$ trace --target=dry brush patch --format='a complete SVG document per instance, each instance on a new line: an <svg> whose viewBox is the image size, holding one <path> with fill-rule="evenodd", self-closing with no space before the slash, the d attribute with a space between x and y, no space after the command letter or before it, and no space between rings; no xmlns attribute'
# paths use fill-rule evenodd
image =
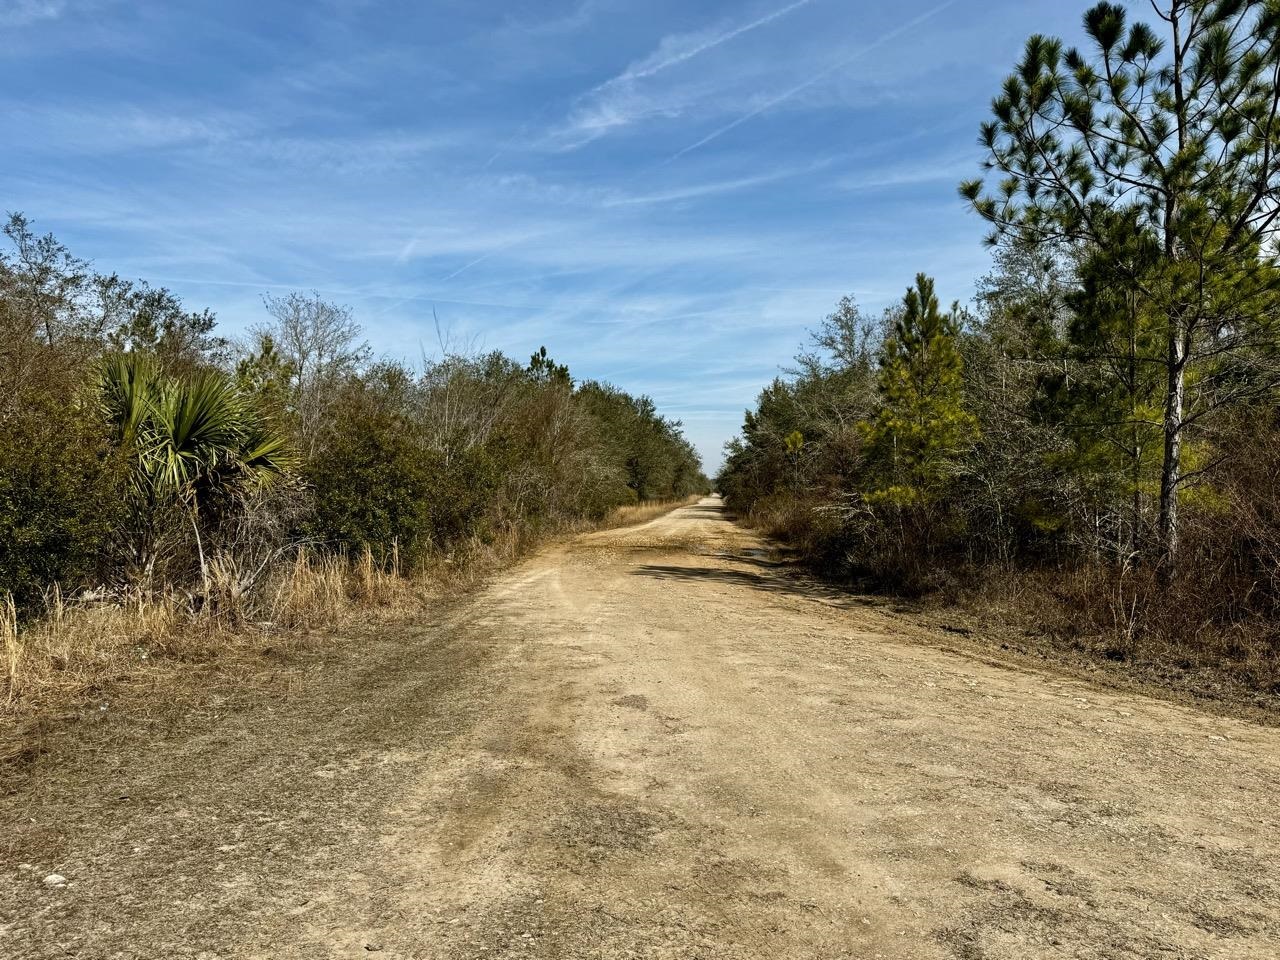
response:
<svg viewBox="0 0 1280 960"><path fill-rule="evenodd" d="M1132 571L1123 576L1097 568L1033 571L989 568L966 578L953 589L905 603L901 611L917 616L925 629L946 631L950 644L1039 668L1061 669L1094 682L1231 715L1244 715L1264 724L1280 724L1280 652L1271 623L1255 619L1228 622L1214 618L1194 603L1195 584L1160 585L1150 571Z"/></svg>
<svg viewBox="0 0 1280 960"><path fill-rule="evenodd" d="M610 529L635 525L648 522L682 507L691 505L699 501L701 495L693 495L685 498L656 500L617 507L602 521L592 525L590 529Z"/></svg>
<svg viewBox="0 0 1280 960"><path fill-rule="evenodd" d="M403 576L393 564L377 564L369 550L354 559L302 550L280 564L252 596L229 599L213 591L214 602L197 603L189 594L173 591L70 598L51 588L42 617L21 623L11 600L6 601L0 621L5 667L0 695L0 762L30 756L51 724L134 703L155 709L167 703L199 701L220 678L232 684L253 683L266 666L277 666L290 649L314 640L313 631L337 627L352 619L403 615L422 609L435 593L429 580Z"/></svg>
<svg viewBox="0 0 1280 960"><path fill-rule="evenodd" d="M855 551L848 530L830 522L835 513L816 496L775 495L761 499L740 521L774 543L776 549L839 588L874 594L884 603L922 617L924 626L949 632L952 642L999 650L999 656L1025 656L1122 687L1230 711L1243 710L1270 723L1280 718L1280 640L1269 599L1274 586L1240 574L1233 565L1193 570L1171 582L1162 582L1156 569L1099 563L1027 566L1010 563L976 563L959 553L930 559L920 556L913 570L910 550L895 554L891 543L878 559L889 575L857 561L871 552L861 543ZM1255 551L1271 542L1255 533L1250 548Z"/></svg>

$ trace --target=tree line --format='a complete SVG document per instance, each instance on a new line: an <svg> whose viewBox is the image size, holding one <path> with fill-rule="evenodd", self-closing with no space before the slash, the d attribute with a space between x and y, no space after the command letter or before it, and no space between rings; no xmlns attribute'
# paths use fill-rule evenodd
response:
<svg viewBox="0 0 1280 960"><path fill-rule="evenodd" d="M21 215L12 215L4 229L10 248L0 255L0 587L26 613L37 613L49 589L114 596L178 592L194 610L235 604L302 548L323 553L370 552L377 563L408 571L432 559L462 559L476 546L600 519L619 505L704 492L708 484L679 423L659 415L652 401L597 381L578 382L543 349L524 364L497 353L447 356L414 367L373 357L351 310L311 292L265 297L265 319L240 343L221 336L211 312L190 310L169 290L96 272L51 235L42 235Z"/></svg>
<svg viewBox="0 0 1280 960"><path fill-rule="evenodd" d="M898 306L873 319L846 298L820 327L794 369L763 392L729 451L717 484L732 506L786 537L830 571L912 593L973 585L996 570L1005 582L1042 582L1076 624L1109 636L1107 649L1118 658L1158 647L1177 659L1212 646L1274 683L1280 591L1280 474L1280 279L1276 226L1280 211L1280 5L1264 0L1169 0L1153 4L1154 23L1134 21L1120 4L1098 3L1083 16L1088 45L1077 50L1052 37L1032 36L980 129L984 174L961 185L961 197L990 225L994 264L971 308L942 308L930 277L921 274Z"/></svg>

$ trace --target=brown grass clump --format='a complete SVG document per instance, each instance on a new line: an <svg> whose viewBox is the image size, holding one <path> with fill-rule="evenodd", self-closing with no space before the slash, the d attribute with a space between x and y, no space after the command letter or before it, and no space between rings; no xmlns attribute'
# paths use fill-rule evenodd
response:
<svg viewBox="0 0 1280 960"><path fill-rule="evenodd" d="M4 712L19 715L46 707L78 703L123 675L147 667L146 660L153 656L190 655L190 635L178 629L180 619L175 601L167 596L138 600L71 602L54 589L49 595L47 616L28 624L19 624L11 598L7 602L0 623L6 654L6 668L3 703Z"/></svg>
<svg viewBox="0 0 1280 960"><path fill-rule="evenodd" d="M183 676L193 664L235 667L237 662L316 628L337 626L356 614L366 619L371 611L389 617L421 608L429 593L426 585L402 575L394 551L386 564L377 563L368 549L355 559L300 550L276 568L249 596L220 589L227 584L214 566L209 598L201 602L179 591L72 598L53 588L46 598L44 616L20 623L12 598L0 599L0 644L3 648L3 672L0 676L0 719L8 729L0 733L0 759L21 752L20 738L27 721L79 710L115 695L182 697Z"/></svg>
<svg viewBox="0 0 1280 960"><path fill-rule="evenodd" d="M11 596L6 596L0 610L0 639L3 643L5 659L7 695L6 702L12 701L24 663L24 639L18 632L16 608Z"/></svg>
<svg viewBox="0 0 1280 960"><path fill-rule="evenodd" d="M681 507L696 503L701 498L698 494L686 498L678 499L649 501L617 507L599 524L594 525L594 529L610 529L646 523Z"/></svg>
<svg viewBox="0 0 1280 960"><path fill-rule="evenodd" d="M922 605L934 621L940 621L979 641L1079 669L1175 698L1257 708L1274 716L1280 694L1280 639L1270 618L1222 616L1221 606L1196 579L1161 583L1153 570L1119 570L1100 566L1054 570L987 569L969 579L954 595L935 594Z"/></svg>

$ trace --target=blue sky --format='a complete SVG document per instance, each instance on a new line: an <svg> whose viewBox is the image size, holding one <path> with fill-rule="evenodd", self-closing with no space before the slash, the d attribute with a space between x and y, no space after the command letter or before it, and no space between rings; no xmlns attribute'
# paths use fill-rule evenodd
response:
<svg viewBox="0 0 1280 960"><path fill-rule="evenodd" d="M500 349L520 359L544 344L579 377L602 378L653 397L664 412L683 421L711 470L756 394L844 293L875 312L898 298L919 269L937 276L941 297L967 299L988 262L981 225L956 197L957 182L978 172L977 127L1030 32L1076 36L1084 0L770 0L764 3L669 0L182 2L91 0L0 0L0 207L26 213L100 268L168 285L195 307L211 307L232 334L262 319L261 294L309 288L352 306L379 354L412 360L438 351L433 305L452 349Z"/></svg>

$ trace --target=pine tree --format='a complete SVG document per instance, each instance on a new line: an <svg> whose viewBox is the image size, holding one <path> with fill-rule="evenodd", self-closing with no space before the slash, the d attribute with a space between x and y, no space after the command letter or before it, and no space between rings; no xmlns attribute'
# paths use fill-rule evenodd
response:
<svg viewBox="0 0 1280 960"><path fill-rule="evenodd" d="M868 427L869 445L882 464L884 482L866 498L870 501L905 505L933 500L944 488L955 457L976 439L976 421L965 409L962 387L963 364L958 346L961 313L957 303L948 313L941 313L932 278L919 273L915 287L908 290L881 359L878 387L881 402L875 419Z"/></svg>
<svg viewBox="0 0 1280 960"><path fill-rule="evenodd" d="M1135 560L1149 538L1148 505L1158 502L1163 449L1161 368L1165 349L1162 319L1143 293L1143 286L1159 262L1159 243L1150 232L1139 229L1130 217L1119 217L1106 249L1098 247L1081 257L1077 268L1079 288L1066 298L1074 316L1066 332L1070 374L1044 379L1044 404L1058 413L1074 448L1060 463L1084 481L1094 505L1094 549L1106 548Z"/></svg>
<svg viewBox="0 0 1280 960"><path fill-rule="evenodd" d="M1102 1L1085 13L1086 50L1066 49L1061 40L1036 34L1028 40L1025 55L993 103L994 118L981 126L989 183L977 178L962 185L961 192L1000 235L1035 243L1073 242L1097 249L1105 256L1126 239L1114 230L1116 216L1131 217L1136 228L1155 237L1158 258L1141 278L1140 293L1161 325L1162 431L1158 532L1165 577L1172 575L1178 552L1180 495L1196 472L1184 462L1184 447L1210 414L1269 395L1280 383L1280 365L1256 363L1266 345L1274 343L1280 292L1272 277L1280 216L1275 200L1280 184L1280 5L1272 0L1158 0L1151 5L1163 25L1130 22L1124 6Z"/></svg>

